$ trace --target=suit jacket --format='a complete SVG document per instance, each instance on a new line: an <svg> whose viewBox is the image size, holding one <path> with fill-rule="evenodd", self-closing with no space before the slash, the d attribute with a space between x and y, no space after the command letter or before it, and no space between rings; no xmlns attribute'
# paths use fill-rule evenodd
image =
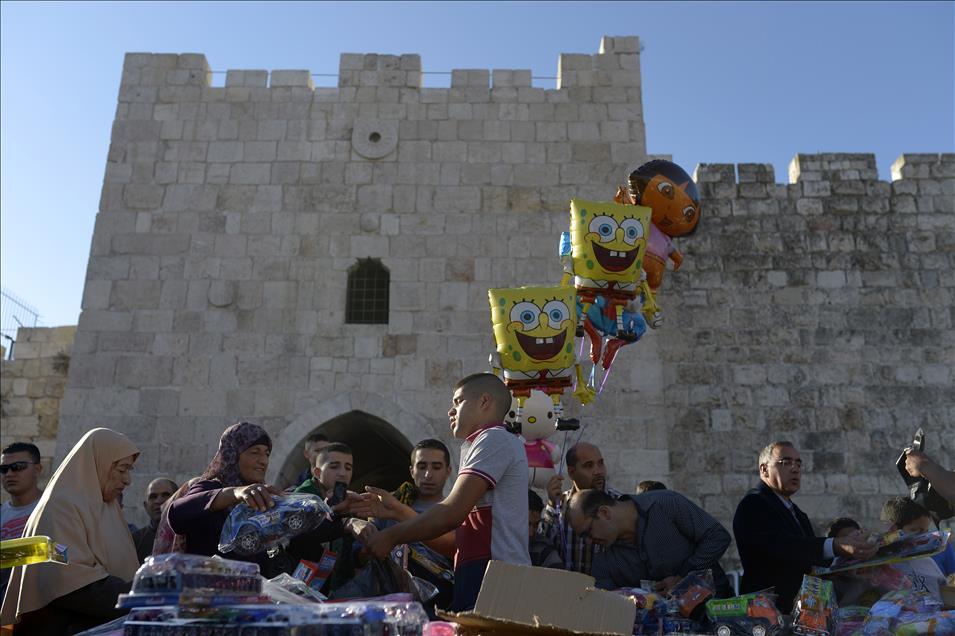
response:
<svg viewBox="0 0 955 636"><path fill-rule="evenodd" d="M733 522L733 529L743 568L740 593L750 593L774 586L778 595L777 606L782 613L789 613L801 584L803 574L808 574L812 566L825 564L824 550L825 538L816 537L808 516L793 505L798 522L773 490L762 481L758 487L749 491L738 505Z"/></svg>

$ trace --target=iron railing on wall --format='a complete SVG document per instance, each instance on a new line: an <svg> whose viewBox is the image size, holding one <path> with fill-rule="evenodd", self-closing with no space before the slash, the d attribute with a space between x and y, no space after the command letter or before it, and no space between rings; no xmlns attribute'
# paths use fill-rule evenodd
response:
<svg viewBox="0 0 955 636"><path fill-rule="evenodd" d="M12 359L17 335L17 330L21 327L34 327L38 325L39 319L39 312L27 302L6 289L0 289L0 336L1 344L6 350L7 359Z"/></svg>

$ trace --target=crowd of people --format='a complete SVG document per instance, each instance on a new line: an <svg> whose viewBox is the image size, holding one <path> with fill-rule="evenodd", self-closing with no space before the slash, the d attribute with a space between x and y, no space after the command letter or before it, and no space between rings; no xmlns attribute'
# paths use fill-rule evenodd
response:
<svg viewBox="0 0 955 636"><path fill-rule="evenodd" d="M276 555L225 556L255 561L266 577L292 571L301 560L332 562L321 592L334 599L372 559L387 559L397 545L408 545L408 571L433 583L439 592L431 605L456 611L473 608L489 560L570 570L593 575L599 588L646 587L665 592L691 571L711 570L718 597L736 593L719 562L735 536L742 565L741 594L774 587L782 613L790 612L803 575L839 556L869 558L877 547L853 519L841 518L831 525L827 536L818 536L808 517L791 499L800 489L803 464L797 447L786 441L771 442L758 455L753 489L738 503L731 532L697 504L658 481L640 482L634 495L611 489L602 453L596 445L581 440L566 451L565 462L570 487L565 489L561 475L550 479L544 498L528 488L528 464L522 441L503 425L512 397L502 381L492 374L473 374L455 384L448 415L452 434L462 442L457 476L448 495L443 494L452 471L451 451L437 439L419 440L410 454L409 480L393 492L370 486L360 493L347 490L362 451L315 433L305 441L304 453L310 465L293 491L323 498L335 513L333 519L295 538ZM273 443L265 429L244 421L224 430L216 453L203 472L180 486L166 477L151 481L142 502L150 523L132 531L122 514L121 499L140 451L127 436L108 429L92 429L75 445L42 491L38 486L42 473L38 449L29 443L11 444L0 455L1 482L11 500L2 507L2 539L45 534L70 548L68 565L41 564L15 568L3 586L2 623L18 633L73 634L123 614L115 607L117 595L128 591L137 566L149 555L179 552L211 556L219 553L219 538L229 513L239 503L261 511L272 508L283 491L265 482ZM937 595L944 576L955 572L955 553L950 546L940 555L903 564L914 585ZM882 518L894 529L924 533L937 523L929 511L910 499L894 498L886 503ZM929 479L939 494L955 502L955 474L914 450L905 461L908 473Z"/></svg>

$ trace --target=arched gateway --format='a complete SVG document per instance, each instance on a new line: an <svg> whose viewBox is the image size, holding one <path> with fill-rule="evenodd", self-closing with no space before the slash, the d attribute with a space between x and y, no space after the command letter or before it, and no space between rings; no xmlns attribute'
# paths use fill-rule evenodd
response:
<svg viewBox="0 0 955 636"><path fill-rule="evenodd" d="M392 489L408 478L409 455L413 444L422 439L438 437L430 423L419 415L404 410L382 396L360 392L353 392L336 396L324 401L317 408L295 419L275 440L268 478L269 482L284 487L291 485L307 466L302 450L305 438L313 432L321 432L331 440L348 444L355 452L355 471L351 489L361 491L366 484Z"/></svg>

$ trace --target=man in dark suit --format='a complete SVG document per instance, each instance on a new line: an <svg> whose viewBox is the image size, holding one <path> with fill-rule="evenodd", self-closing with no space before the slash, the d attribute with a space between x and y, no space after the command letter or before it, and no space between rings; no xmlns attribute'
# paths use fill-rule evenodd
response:
<svg viewBox="0 0 955 636"><path fill-rule="evenodd" d="M791 501L791 497L799 490L802 467L799 451L790 442L776 441L764 448L759 457L758 466L761 482L757 488L749 491L739 504L734 517L733 528L743 568L740 593L750 593L774 586L778 595L777 606L783 614L790 612L804 574L809 573L812 565L824 565L836 555L868 558L875 553L876 547L869 542L853 538L824 538L816 536L808 516Z"/></svg>

